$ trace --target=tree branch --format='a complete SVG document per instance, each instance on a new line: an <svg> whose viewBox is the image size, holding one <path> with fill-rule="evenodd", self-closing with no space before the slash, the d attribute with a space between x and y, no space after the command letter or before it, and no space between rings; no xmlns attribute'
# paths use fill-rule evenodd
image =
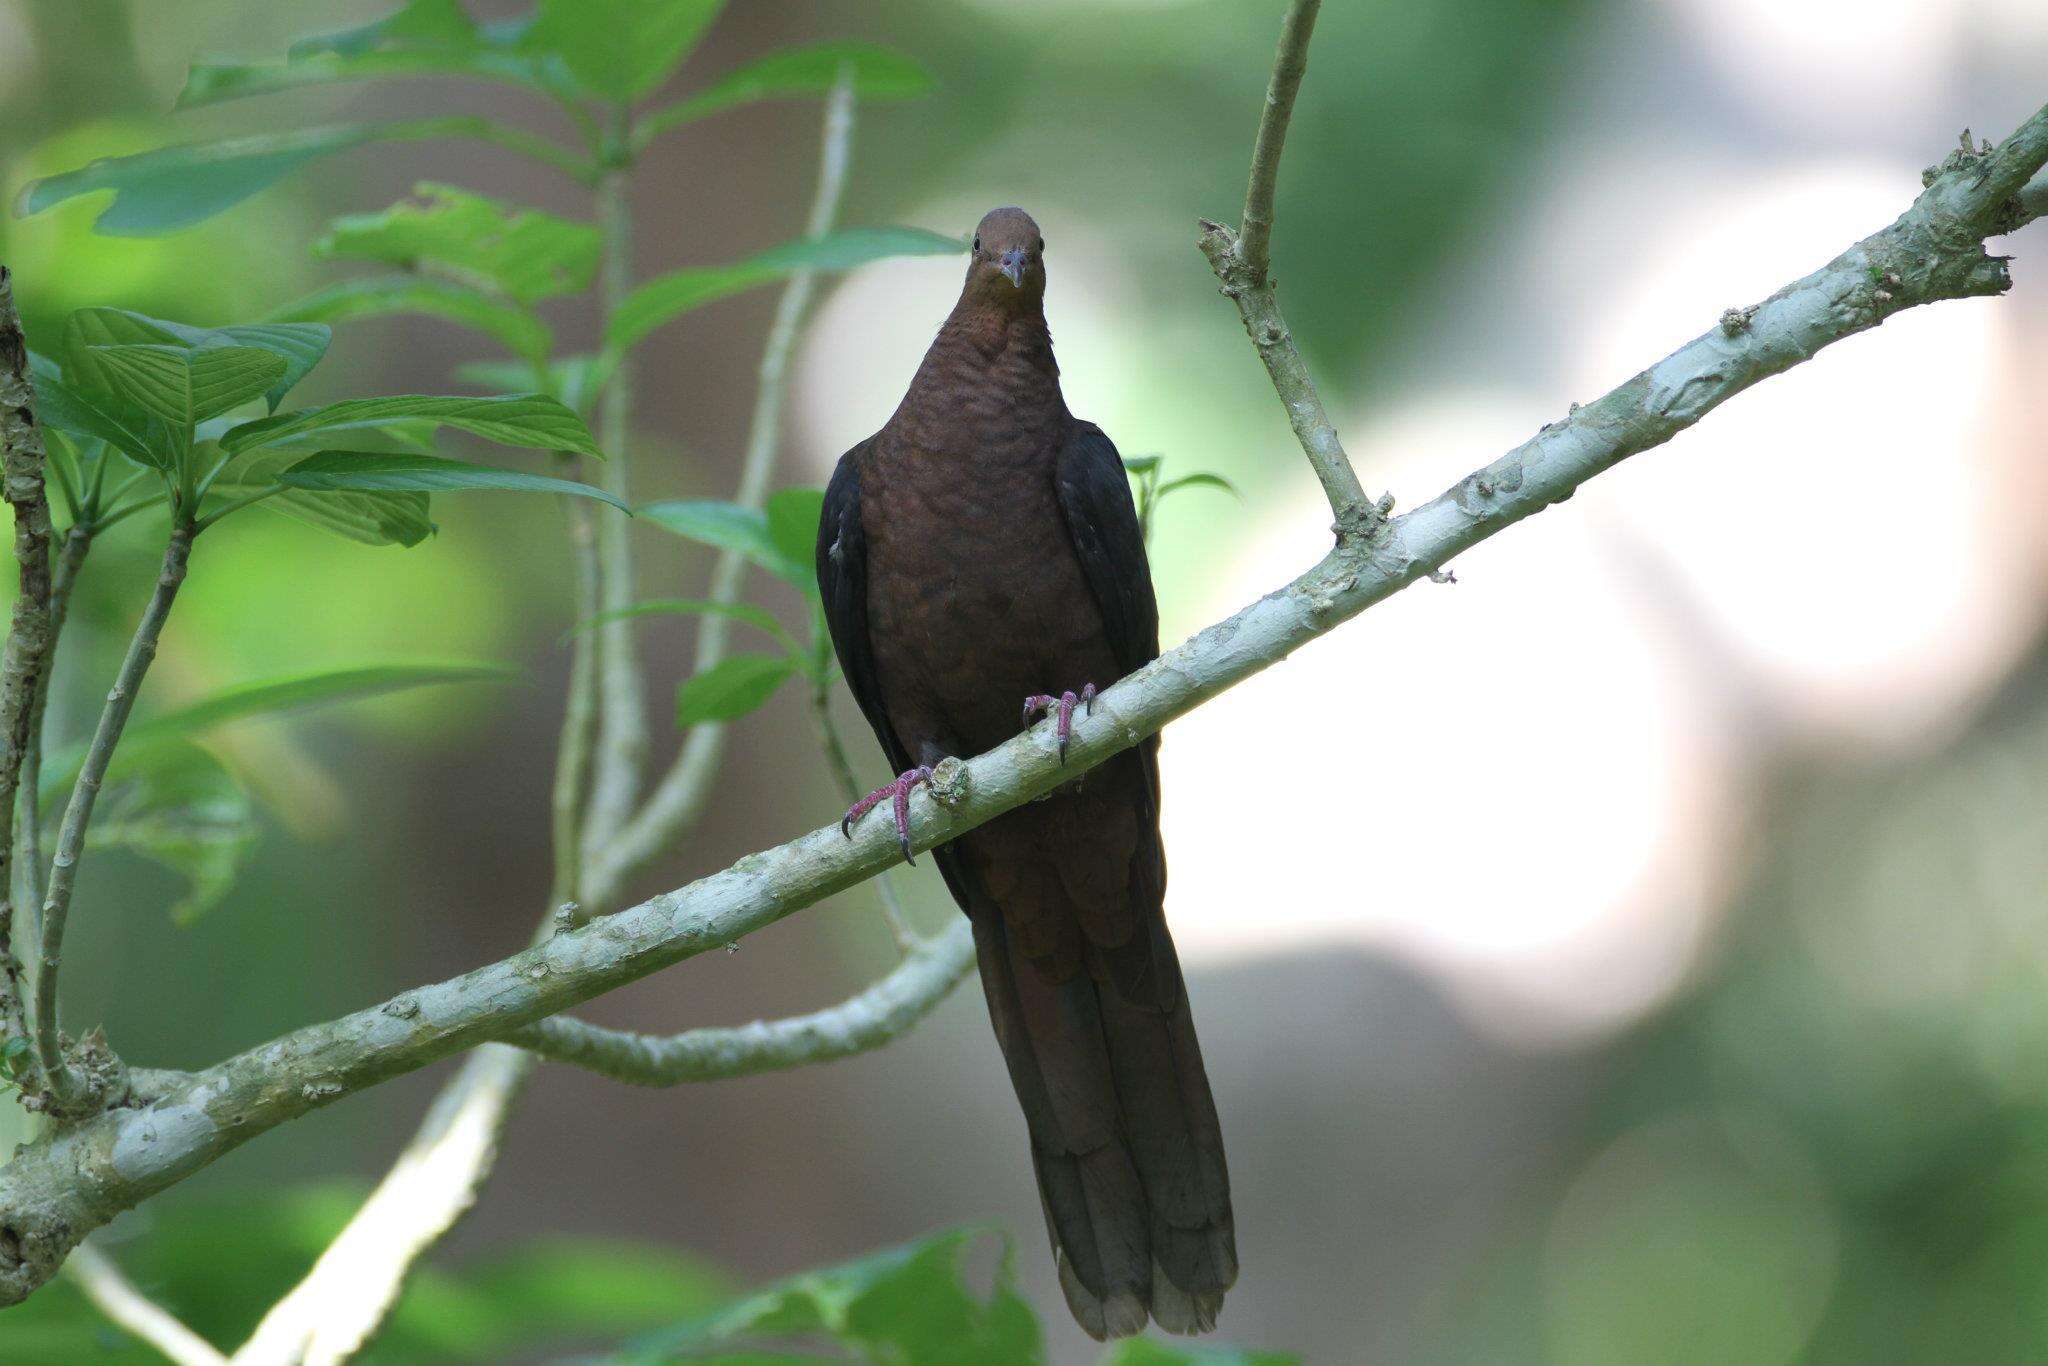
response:
<svg viewBox="0 0 2048 1366"><path fill-rule="evenodd" d="M50 604L48 659L32 700L26 744L20 770L19 790L27 796L16 803L15 820L16 861L12 885L19 905L39 908L44 891L44 870L42 865L40 791L42 732L55 656L67 615L71 591L90 549L94 532L90 525L74 524L67 532L52 575Z"/></svg>
<svg viewBox="0 0 2048 1366"><path fill-rule="evenodd" d="M1222 225L1204 220L1199 245L1221 282L1223 294L1232 299L1286 410L1298 442L1322 486L1334 516L1333 530L1340 541L1370 533L1382 512L1368 498L1317 393L1279 307L1269 271L1270 243L1279 164L1299 84L1306 70L1307 52L1321 0L1293 0L1287 12L1254 148L1241 231L1235 234Z"/></svg>
<svg viewBox="0 0 2048 1366"><path fill-rule="evenodd" d="M661 1087L731 1078L834 1060L878 1048L902 1035L929 1014L974 967L975 953L971 924L962 916L942 932L913 945L892 972L836 1006L807 1014L740 1026L698 1029L672 1035L654 1036L604 1028L564 1015L543 1019L510 1035L509 1041L551 1060L573 1064L629 1084Z"/></svg>
<svg viewBox="0 0 2048 1366"><path fill-rule="evenodd" d="M700 818L722 760L727 727L721 722L693 726L678 757L637 814L594 859L588 891L595 905L611 905L628 879L671 847ZM794 273L782 291L759 365L756 400L735 503L755 509L764 503L780 449L789 359L815 296L817 276L812 270ZM852 68L844 66L827 101L818 181L805 233L814 239L830 231L837 219L851 160L855 106ZM701 617L693 665L700 672L723 659L730 624L716 612ZM737 553L723 552L715 564L707 596L716 603L736 602L746 564Z"/></svg>
<svg viewBox="0 0 2048 1366"><path fill-rule="evenodd" d="M601 724L583 837L586 862L609 840L630 814L641 790L649 744L644 688L633 622L616 618L599 627L598 666ZM612 163L599 181L598 212L604 245L600 290L606 321L631 289L631 217L627 197L631 164L625 146L631 116L623 104L613 111L606 136ZM603 487L622 501L630 503L632 367L623 355L612 370L600 398L600 440L605 449ZM630 518L607 519L598 528L602 610L619 611L637 601Z"/></svg>
<svg viewBox="0 0 2048 1366"><path fill-rule="evenodd" d="M24 759L30 749L36 698L46 678L55 635L51 623L50 517L44 481L46 453L37 420L26 343L14 301L11 272L0 264L0 490L14 515L14 553L19 567L19 589L4 650L0 655L0 819L7 819L9 833ZM18 907L12 892L14 841L0 839L0 1046L7 1046L9 1066L18 1074L29 1035L21 967L12 944Z"/></svg>
<svg viewBox="0 0 2048 1366"><path fill-rule="evenodd" d="M143 681L157 653L159 639L187 571L194 530L189 522L180 522L173 526L154 591L107 697L60 827L42 910L40 956L36 990L35 1043L44 1082L56 1102L66 1105L83 1099L97 1101L88 1094L89 1075L66 1062L58 1028L59 969L70 904L87 831L101 787Z"/></svg>
<svg viewBox="0 0 2048 1366"><path fill-rule="evenodd" d="M84 1294L110 1322L179 1366L225 1366L228 1358L190 1328L137 1289L113 1260L88 1243L75 1248L66 1268Z"/></svg>
<svg viewBox="0 0 2048 1366"><path fill-rule="evenodd" d="M454 1081L443 1089L396 1163L296 1287L272 1307L233 1359L237 1366L335 1366L350 1359L366 1345L395 1305L412 1268L471 1208L494 1165L505 1116L531 1072L533 1057L515 1048L493 1043L471 1053Z"/></svg>

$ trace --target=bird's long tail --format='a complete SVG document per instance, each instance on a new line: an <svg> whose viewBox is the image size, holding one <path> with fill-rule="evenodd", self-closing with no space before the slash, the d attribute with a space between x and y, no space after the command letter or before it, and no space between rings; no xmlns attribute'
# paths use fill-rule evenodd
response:
<svg viewBox="0 0 2048 1366"><path fill-rule="evenodd" d="M1221 1133L1172 942L1157 911L1149 919L1150 945L1127 947L1148 958L1149 989L1135 992L1091 950L1089 966L1056 981L1022 953L1000 913L984 909L974 915L979 965L992 1021L1027 1121L1038 1184L1063 1290L1077 1322L1096 1339L1136 1335L1150 1318L1171 1333L1208 1332L1238 1271Z"/></svg>

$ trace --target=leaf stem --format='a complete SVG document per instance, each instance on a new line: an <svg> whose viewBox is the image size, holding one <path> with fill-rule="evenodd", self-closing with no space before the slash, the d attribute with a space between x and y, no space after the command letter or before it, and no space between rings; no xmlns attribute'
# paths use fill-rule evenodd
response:
<svg viewBox="0 0 2048 1366"><path fill-rule="evenodd" d="M28 935L39 936L40 903L45 889L41 854L41 818L40 785L43 725L57 645L67 616L71 592L92 544L94 527L75 524L68 530L53 573L50 612L50 667L45 668L32 702L30 721L16 801L14 833L17 846L14 893L17 905L34 911L38 919Z"/></svg>
<svg viewBox="0 0 2048 1366"><path fill-rule="evenodd" d="M43 904L35 1018L36 1047L46 1084L60 1102L78 1099L83 1082L64 1058L58 1027L58 976L69 911L88 826L107 772L179 590L185 580L195 528L187 521L173 526L155 588L108 695L61 824Z"/></svg>
<svg viewBox="0 0 2048 1366"><path fill-rule="evenodd" d="M286 490L284 485L273 485L233 498L194 522L194 534L202 532L232 513L265 500ZM133 508L124 511L121 515L127 515Z"/></svg>

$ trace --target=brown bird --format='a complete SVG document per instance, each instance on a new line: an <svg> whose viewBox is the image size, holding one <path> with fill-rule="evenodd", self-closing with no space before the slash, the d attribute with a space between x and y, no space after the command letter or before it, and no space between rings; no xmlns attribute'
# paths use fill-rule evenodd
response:
<svg viewBox="0 0 2048 1366"><path fill-rule="evenodd" d="M1068 412L1044 314L1044 243L1036 223L1019 208L996 208L978 225L964 287L891 419L841 459L826 494L816 562L826 617L844 674L899 777L848 811L845 826L888 800L908 859L907 794L942 757L976 755L1011 737L1038 712L1053 715L1063 755L1074 710L1158 654L1158 616L1142 534L1122 462L1107 435ZM973 925L986 1001L1024 1116L1059 1279L1076 1321L1095 1338L1138 1334L1150 1318L1177 1334L1210 1330L1238 1269L1222 1139L1164 909L1156 736L1038 802L1015 809L933 852L950 891Z"/></svg>

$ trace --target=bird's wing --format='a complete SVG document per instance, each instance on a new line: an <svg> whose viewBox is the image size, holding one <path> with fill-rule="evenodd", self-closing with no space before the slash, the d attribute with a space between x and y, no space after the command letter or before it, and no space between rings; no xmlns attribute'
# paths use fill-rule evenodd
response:
<svg viewBox="0 0 2048 1366"><path fill-rule="evenodd" d="M913 766L909 750L895 733L887 717L874 660L867 619L868 564L861 515L861 459L869 442L863 442L842 456L827 487L816 546L816 567L823 611L841 669L860 708L886 751L894 774Z"/></svg>
<svg viewBox="0 0 2048 1366"><path fill-rule="evenodd" d="M1128 673L1158 656L1158 614L1144 541L1125 469L1113 442L1094 424L1076 421L1055 465L1057 496L1073 546L1104 621L1112 651L1121 672Z"/></svg>

